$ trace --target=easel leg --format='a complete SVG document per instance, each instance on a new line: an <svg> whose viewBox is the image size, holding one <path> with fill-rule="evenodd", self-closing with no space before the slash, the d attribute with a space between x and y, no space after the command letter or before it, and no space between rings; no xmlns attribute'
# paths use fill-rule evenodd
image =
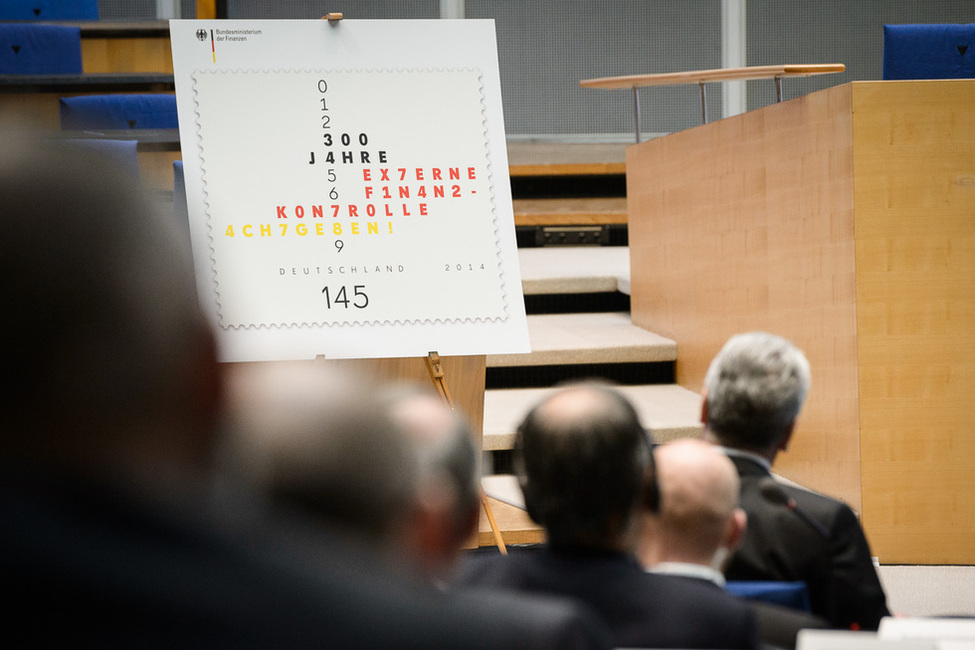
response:
<svg viewBox="0 0 975 650"><path fill-rule="evenodd" d="M451 410L455 410L454 404L447 387L444 374L438 353L434 351L429 353L426 359L427 366L434 384L443 399ZM502 555L507 555L507 550L501 533L486 495L482 489L480 493L481 503L487 516L497 546Z"/></svg>
<svg viewBox="0 0 975 650"><path fill-rule="evenodd" d="M487 517L494 536L496 545L502 555L507 555L507 550L499 527L496 521L491 507L486 495L482 489L480 493L481 502Z"/></svg>

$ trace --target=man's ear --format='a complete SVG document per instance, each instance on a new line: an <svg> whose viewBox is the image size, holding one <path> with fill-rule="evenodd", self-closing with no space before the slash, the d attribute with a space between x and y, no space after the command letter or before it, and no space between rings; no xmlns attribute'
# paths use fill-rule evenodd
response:
<svg viewBox="0 0 975 650"><path fill-rule="evenodd" d="M540 525L545 525L541 519L536 496L528 479L521 451L518 446L520 443L516 441L516 447L513 459L513 469L523 496L526 511L530 518L536 523ZM521 436L520 430L517 436Z"/></svg>
<svg viewBox="0 0 975 650"><path fill-rule="evenodd" d="M519 475L519 486L522 492L526 511L530 518L536 523L544 526L533 490L531 489L531 485L523 475Z"/></svg>
<svg viewBox="0 0 975 650"><path fill-rule="evenodd" d="M735 508L729 520L724 541L724 545L729 551L733 551L738 548L744 536L747 526L747 514L742 508Z"/></svg>
<svg viewBox="0 0 975 650"><path fill-rule="evenodd" d="M474 535L477 525L479 510L475 507L458 519L458 513L454 507L453 493L448 487L432 479L421 483L407 523L404 528L404 540L415 560L424 565L427 570L434 573L452 563L464 543Z"/></svg>
<svg viewBox="0 0 975 650"><path fill-rule="evenodd" d="M702 392L702 398L701 414L700 418L702 423L706 427L708 423L708 416L709 418L708 408L707 391L705 388Z"/></svg>

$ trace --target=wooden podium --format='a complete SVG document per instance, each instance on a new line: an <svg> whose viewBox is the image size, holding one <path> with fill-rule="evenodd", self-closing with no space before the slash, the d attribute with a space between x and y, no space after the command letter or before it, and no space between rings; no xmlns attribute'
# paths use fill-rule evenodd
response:
<svg viewBox="0 0 975 650"><path fill-rule="evenodd" d="M777 460L776 471L795 481L843 499L859 511L873 550L882 563L971 564L975 561L975 429L971 405L975 389L975 80L855 82L629 147L627 173L633 323L678 341L678 383L698 391L711 358L731 334L759 328L790 338L807 353L813 370L812 390L791 448Z"/></svg>

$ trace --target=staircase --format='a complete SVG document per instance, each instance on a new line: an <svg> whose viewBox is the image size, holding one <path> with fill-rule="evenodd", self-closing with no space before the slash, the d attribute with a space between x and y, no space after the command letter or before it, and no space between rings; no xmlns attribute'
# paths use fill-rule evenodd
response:
<svg viewBox="0 0 975 650"><path fill-rule="evenodd" d="M596 378L612 381L634 403L644 424L658 442L700 434L701 397L674 384L677 343L631 324L629 310L629 253L626 245L624 145L541 145L508 143L522 282L532 351L526 354L488 355L484 409L483 448L491 457L493 467L483 483L506 544L538 543L544 536L523 510L520 492L511 474L511 451L517 425L530 407L554 391L559 382ZM483 516L477 541L482 547L495 544L487 520Z"/></svg>

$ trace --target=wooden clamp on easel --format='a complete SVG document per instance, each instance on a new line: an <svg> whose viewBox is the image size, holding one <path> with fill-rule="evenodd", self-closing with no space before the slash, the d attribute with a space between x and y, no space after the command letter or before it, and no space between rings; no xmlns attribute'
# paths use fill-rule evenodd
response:
<svg viewBox="0 0 975 650"><path fill-rule="evenodd" d="M454 404L447 386L439 355L436 351L431 351L426 358L426 364L432 380L440 395L451 410L455 410ZM503 555L507 555L507 549L492 510L483 489L480 492L481 503L486 515L498 548Z"/></svg>

